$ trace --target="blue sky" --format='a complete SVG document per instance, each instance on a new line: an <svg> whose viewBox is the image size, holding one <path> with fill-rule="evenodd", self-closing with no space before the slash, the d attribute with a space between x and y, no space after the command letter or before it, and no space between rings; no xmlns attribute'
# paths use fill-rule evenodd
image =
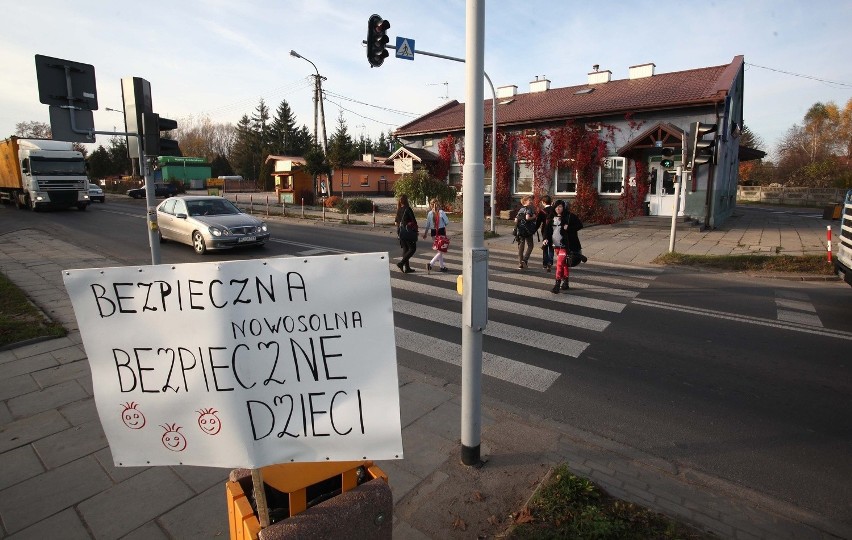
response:
<svg viewBox="0 0 852 540"><path fill-rule="evenodd" d="M146 2L31 0L27 2L3 2L4 30L0 35L0 136L12 135L17 121L49 121L48 107L39 103L33 55L39 54L95 65L100 109L94 113L96 130L122 129L122 116L104 108L122 108L120 78L135 75L151 82L154 110L169 118L208 117L215 122L237 122L243 114L251 114L262 97L273 111L285 99L301 123L313 130L312 65L288 54L292 48L312 61L327 80L326 123L331 134L341 110L351 133L377 136L445 103L444 97L465 101L465 65L422 55L410 61L389 57L381 68L369 68L362 43L368 17L375 12L391 22L390 35L415 39L416 49L456 57L465 56L465 0L375 1L150 0ZM496 87L514 83L522 93L536 77L547 76L553 88L583 84L595 64L612 71L613 79L626 79L628 66L653 62L658 73L725 64L741 53L746 60L745 123L766 142L770 153L780 137L818 101L833 101L842 107L852 96L851 35L852 1L685 1L578 2L535 0L516 2L485 1L485 68Z"/></svg>

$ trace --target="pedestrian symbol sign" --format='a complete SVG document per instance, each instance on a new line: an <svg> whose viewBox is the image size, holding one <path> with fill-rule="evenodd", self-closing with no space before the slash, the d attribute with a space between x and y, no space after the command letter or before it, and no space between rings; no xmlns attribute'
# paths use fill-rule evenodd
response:
<svg viewBox="0 0 852 540"><path fill-rule="evenodd" d="M403 59L414 60L415 44L415 40L401 37L396 37L396 57Z"/></svg>

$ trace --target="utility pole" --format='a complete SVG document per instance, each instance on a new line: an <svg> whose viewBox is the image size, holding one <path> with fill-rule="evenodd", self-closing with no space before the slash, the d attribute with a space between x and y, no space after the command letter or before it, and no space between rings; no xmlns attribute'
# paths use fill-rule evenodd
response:
<svg viewBox="0 0 852 540"><path fill-rule="evenodd" d="M465 150L463 197L464 222L463 233L463 265L462 350L461 455L462 463L468 465L480 465L481 427L482 345L484 329L487 323L488 272L488 250L484 248L484 235L482 210L484 194L483 135L483 110L482 106L484 89L484 0L466 0L466 44L465 65L466 69Z"/></svg>

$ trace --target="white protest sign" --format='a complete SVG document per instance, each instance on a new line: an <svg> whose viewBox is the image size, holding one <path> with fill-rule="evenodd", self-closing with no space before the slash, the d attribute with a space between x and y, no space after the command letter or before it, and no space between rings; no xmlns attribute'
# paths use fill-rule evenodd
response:
<svg viewBox="0 0 852 540"><path fill-rule="evenodd" d="M277 463L298 462L399 459L403 458L392 302L387 252L300 258L276 258L223 262L73 270L62 272L91 366L96 406L117 466L184 465L256 468Z"/></svg>

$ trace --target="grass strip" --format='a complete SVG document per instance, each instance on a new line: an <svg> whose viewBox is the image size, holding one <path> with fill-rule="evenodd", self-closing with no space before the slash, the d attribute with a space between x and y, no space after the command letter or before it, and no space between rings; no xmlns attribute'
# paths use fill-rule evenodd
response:
<svg viewBox="0 0 852 540"><path fill-rule="evenodd" d="M710 256L702 255L688 255L674 252L661 255L652 261L657 264L701 267L740 272L758 271L784 273L799 273L821 275L834 275L833 265L827 262L825 255L806 255L802 256L780 255L714 255Z"/></svg>
<svg viewBox="0 0 852 540"><path fill-rule="evenodd" d="M61 337L67 334L65 328L49 319L46 315L33 305L22 291L4 275L0 273L0 347L32 339L44 337Z"/></svg>

